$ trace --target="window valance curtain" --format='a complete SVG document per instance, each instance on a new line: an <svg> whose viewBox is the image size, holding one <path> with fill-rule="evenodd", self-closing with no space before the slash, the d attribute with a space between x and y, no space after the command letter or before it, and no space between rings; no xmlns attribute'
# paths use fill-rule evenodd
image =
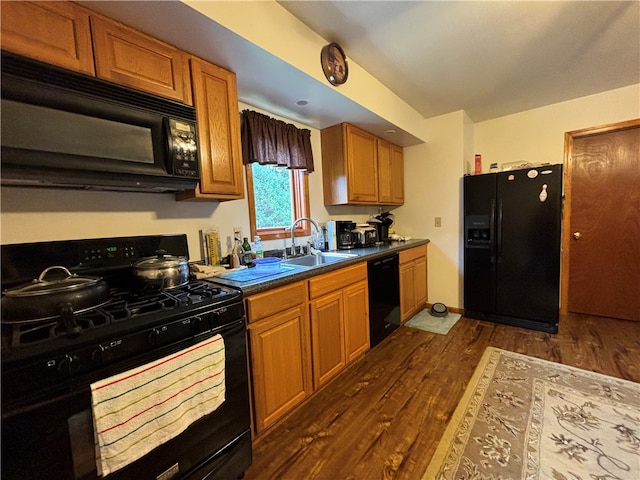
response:
<svg viewBox="0 0 640 480"><path fill-rule="evenodd" d="M256 162L262 165L269 164L274 164L292 169L305 169L310 173L314 171L314 166L310 138L311 132L307 129L300 129L295 126L254 111L244 110L241 115L241 131L243 163L248 164Z"/></svg>

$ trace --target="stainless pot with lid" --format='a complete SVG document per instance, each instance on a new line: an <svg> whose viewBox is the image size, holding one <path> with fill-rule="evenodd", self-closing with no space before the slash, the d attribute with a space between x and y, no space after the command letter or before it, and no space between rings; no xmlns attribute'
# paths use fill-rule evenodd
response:
<svg viewBox="0 0 640 480"><path fill-rule="evenodd" d="M133 265L133 274L138 288L144 290L156 290L176 288L187 284L189 280L189 268L187 258L170 255L164 250L157 250L156 256L143 258L136 261Z"/></svg>

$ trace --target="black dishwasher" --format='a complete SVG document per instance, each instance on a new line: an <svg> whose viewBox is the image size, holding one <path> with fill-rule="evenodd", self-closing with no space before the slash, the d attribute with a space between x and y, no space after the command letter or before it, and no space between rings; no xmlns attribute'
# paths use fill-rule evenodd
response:
<svg viewBox="0 0 640 480"><path fill-rule="evenodd" d="M370 344L373 348L400 326L400 301L399 278L399 257L397 253L368 262L369 309L370 329Z"/></svg>

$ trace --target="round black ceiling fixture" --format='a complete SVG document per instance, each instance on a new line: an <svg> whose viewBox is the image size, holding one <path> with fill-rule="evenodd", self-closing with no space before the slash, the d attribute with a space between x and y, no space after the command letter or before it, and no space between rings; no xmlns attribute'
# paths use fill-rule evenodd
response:
<svg viewBox="0 0 640 480"><path fill-rule="evenodd" d="M325 76L332 85L337 86L345 83L348 78L348 66L345 53L338 43L331 43L322 48L321 54L321 65Z"/></svg>

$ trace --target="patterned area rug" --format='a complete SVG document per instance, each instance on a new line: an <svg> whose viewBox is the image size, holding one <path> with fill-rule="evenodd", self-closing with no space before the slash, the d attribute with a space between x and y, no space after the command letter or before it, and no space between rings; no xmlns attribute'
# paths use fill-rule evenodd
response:
<svg viewBox="0 0 640 480"><path fill-rule="evenodd" d="M485 352L442 438L423 480L640 480L640 384L626 381L490 347Z"/></svg>

